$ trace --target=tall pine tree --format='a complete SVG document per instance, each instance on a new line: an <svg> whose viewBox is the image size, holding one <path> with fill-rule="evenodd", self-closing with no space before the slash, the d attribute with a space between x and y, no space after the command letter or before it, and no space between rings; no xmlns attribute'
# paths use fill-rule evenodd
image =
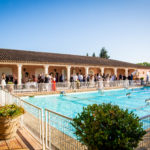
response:
<svg viewBox="0 0 150 150"><path fill-rule="evenodd" d="M94 52L92 56L92 57L96 57L95 52Z"/></svg>
<svg viewBox="0 0 150 150"><path fill-rule="evenodd" d="M104 48L106 47L102 47L102 48L99 55L100 58L104 58L109 59L111 57L107 55L109 54L106 53L108 53L106 49Z"/></svg>

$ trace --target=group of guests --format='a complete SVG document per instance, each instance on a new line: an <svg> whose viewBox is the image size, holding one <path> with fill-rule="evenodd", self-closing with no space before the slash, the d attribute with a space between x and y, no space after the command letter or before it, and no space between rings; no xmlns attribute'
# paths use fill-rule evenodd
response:
<svg viewBox="0 0 150 150"><path fill-rule="evenodd" d="M44 85L47 91L53 90L51 91L56 91L56 80L55 76L54 76L51 74L48 75L48 74L43 75L45 74L39 74L37 80L38 85L39 83L39 89L38 87L39 91L42 91L44 87L43 87ZM43 83L45 84L42 84Z"/></svg>
<svg viewBox="0 0 150 150"><path fill-rule="evenodd" d="M53 79L57 82L64 82L65 80L63 75L61 73L60 77L58 74L51 74L53 73L47 74L42 73L37 76L33 75L31 76L27 75L23 76L22 83L32 82L43 83L47 83L52 81Z"/></svg>
<svg viewBox="0 0 150 150"><path fill-rule="evenodd" d="M132 74L127 77L124 75L120 74L118 78L117 79L116 75L110 75L108 74L104 75L106 74L101 75L100 73L93 75L87 75L87 76L80 73L78 74L74 74L74 75L72 74L70 78L70 82L77 82L75 81L84 82L90 82L105 81L113 81L120 80L124 80L128 79L129 80L133 80L133 76Z"/></svg>
<svg viewBox="0 0 150 150"><path fill-rule="evenodd" d="M9 83L17 85L18 81L17 83L17 78L15 76L11 75L7 75L4 73L2 73L1 78L1 85L3 89L8 83L9 85Z"/></svg>
<svg viewBox="0 0 150 150"><path fill-rule="evenodd" d="M37 78L36 77L35 75L32 75L32 78L30 78L27 76L26 76L22 79L22 83L25 84L30 82L39 83L40 88L39 89L43 88L43 86L40 86L40 83L42 83L46 85L47 84L46 88L47 87L48 90L49 84L51 84L51 88L54 92L56 89L56 80L55 76L51 75L53 74L47 75L49 74L43 75L45 74L39 74ZM17 85L18 83L17 77L16 79L15 76L11 75L7 75L4 73L2 73L0 83L2 88L4 89L7 84L12 84Z"/></svg>
<svg viewBox="0 0 150 150"><path fill-rule="evenodd" d="M117 75L113 75L105 74L101 75L100 73L93 75L86 75L88 76L81 74L83 73L78 73L80 74L72 74L70 78L70 88L74 88L73 89L76 87L77 89L80 88L81 85L87 85L85 86L89 87L91 83L92 85L98 83L98 87L100 86L104 86L103 85L103 83L99 81L107 81L104 84L112 81L121 80L127 80L128 78L129 82L129 84L132 79L133 81L133 76L132 74L127 77L121 74L117 77L115 76Z"/></svg>
<svg viewBox="0 0 150 150"><path fill-rule="evenodd" d="M36 77L35 75L32 75L30 79L28 75L27 74L24 78L23 76L22 83L24 84L29 82L33 82L37 83L42 86L38 88L42 90L44 88L41 83L44 83L46 86L46 88L48 91L50 87L54 92L56 89L56 82L65 82L66 80L64 76L64 75L61 74L59 77L58 74L42 74L44 73L40 74ZM109 81L124 80L128 79L129 80L133 80L133 76L132 74L127 77L121 74L117 78L116 75L112 75L106 74L101 75L100 73L93 75L87 75L87 76L81 73L76 73L78 74L72 74L70 77L70 83L77 82L78 84L82 82L95 83L93 82L102 81ZM3 87L10 82L16 85L18 84L17 78L16 78L12 75L5 75L5 73L2 73L1 80L1 86Z"/></svg>
<svg viewBox="0 0 150 150"><path fill-rule="evenodd" d="M23 83L25 84L32 83L37 83L32 85L38 85L38 89L39 91L43 91L45 89L47 91L52 91L50 90L55 91L56 91L56 76L54 76L51 74L44 74L43 73L39 74L37 77L34 75L32 75L32 78L30 78L27 76L24 78ZM31 85L33 84L28 84Z"/></svg>

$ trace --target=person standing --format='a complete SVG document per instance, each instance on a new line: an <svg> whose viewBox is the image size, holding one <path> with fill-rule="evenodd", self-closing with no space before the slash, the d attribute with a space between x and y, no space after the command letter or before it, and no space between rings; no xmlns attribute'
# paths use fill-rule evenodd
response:
<svg viewBox="0 0 150 150"><path fill-rule="evenodd" d="M74 82L77 82L78 78L79 77L75 74L73 77Z"/></svg>
<svg viewBox="0 0 150 150"><path fill-rule="evenodd" d="M86 79L87 87L88 88L90 84L90 75L87 75Z"/></svg>
<svg viewBox="0 0 150 150"><path fill-rule="evenodd" d="M133 79L133 74L131 72L131 82Z"/></svg>
<svg viewBox="0 0 150 150"><path fill-rule="evenodd" d="M149 81L149 72L147 72L146 81L147 84Z"/></svg>
<svg viewBox="0 0 150 150"><path fill-rule="evenodd" d="M119 80L122 80L122 75L120 73L119 78Z"/></svg>
<svg viewBox="0 0 150 150"><path fill-rule="evenodd" d="M49 91L50 90L49 85L49 81L50 79L47 73L45 76L45 80L44 80L46 91Z"/></svg>
<svg viewBox="0 0 150 150"><path fill-rule="evenodd" d="M6 85L6 76L3 72L2 74L1 83L2 89L4 89Z"/></svg>
<svg viewBox="0 0 150 150"><path fill-rule="evenodd" d="M56 78L52 78L52 91L56 91Z"/></svg>
<svg viewBox="0 0 150 150"><path fill-rule="evenodd" d="M70 84L71 82L70 86L70 90L71 88L74 89L74 79L72 74L70 78Z"/></svg>

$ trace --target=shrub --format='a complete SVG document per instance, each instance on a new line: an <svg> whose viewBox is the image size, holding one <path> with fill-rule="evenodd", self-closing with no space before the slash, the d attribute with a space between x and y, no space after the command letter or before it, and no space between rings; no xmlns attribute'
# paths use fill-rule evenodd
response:
<svg viewBox="0 0 150 150"><path fill-rule="evenodd" d="M108 104L96 105L98 104L93 104L83 108L83 111L74 118L72 124L75 129L75 133L81 143L87 146L89 150L131 150L137 147L139 142L142 138L145 133L147 133L143 130L142 126L142 123L139 122L139 118L132 112L128 112L128 110L124 110L119 108L119 106L115 105Z"/></svg>
<svg viewBox="0 0 150 150"><path fill-rule="evenodd" d="M24 113L24 109L23 108L18 106L14 104L10 105L8 105L2 106L0 108L0 117L12 117L13 118L18 116Z"/></svg>

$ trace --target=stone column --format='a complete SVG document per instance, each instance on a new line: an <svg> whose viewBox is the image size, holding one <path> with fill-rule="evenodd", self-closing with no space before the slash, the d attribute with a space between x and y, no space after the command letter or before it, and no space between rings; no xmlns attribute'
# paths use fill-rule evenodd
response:
<svg viewBox="0 0 150 150"><path fill-rule="evenodd" d="M17 67L18 65L18 85L21 85L22 83L22 64L18 64Z"/></svg>
<svg viewBox="0 0 150 150"><path fill-rule="evenodd" d="M114 68L114 74L117 78L117 68Z"/></svg>
<svg viewBox="0 0 150 150"><path fill-rule="evenodd" d="M88 76L89 72L89 67L85 67L85 72L86 78Z"/></svg>
<svg viewBox="0 0 150 150"><path fill-rule="evenodd" d="M71 66L67 66L67 81L70 82L70 72Z"/></svg>
<svg viewBox="0 0 150 150"><path fill-rule="evenodd" d="M128 68L126 68L125 71L125 76L128 77Z"/></svg>
<svg viewBox="0 0 150 150"><path fill-rule="evenodd" d="M104 67L99 68L101 69L101 74L103 77L104 71Z"/></svg>
<svg viewBox="0 0 150 150"><path fill-rule="evenodd" d="M48 71L49 65L44 65L44 73L47 74L48 74Z"/></svg>

